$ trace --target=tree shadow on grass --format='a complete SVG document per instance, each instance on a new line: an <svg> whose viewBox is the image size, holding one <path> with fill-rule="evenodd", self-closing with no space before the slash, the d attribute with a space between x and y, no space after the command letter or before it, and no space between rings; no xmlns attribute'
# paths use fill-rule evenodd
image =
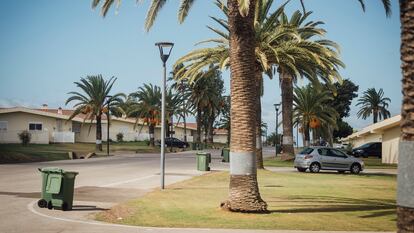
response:
<svg viewBox="0 0 414 233"><path fill-rule="evenodd" d="M394 200L386 199L368 199L370 200L343 197L321 196L291 196L284 200L272 201L268 201L268 203L274 203L277 207L277 203L286 202L293 202L299 204L294 204L291 208L287 209L270 210L270 213L327 213L344 212L367 211L375 211L375 212L365 215L359 217L364 218L368 218L385 216L395 214L396 205Z"/></svg>

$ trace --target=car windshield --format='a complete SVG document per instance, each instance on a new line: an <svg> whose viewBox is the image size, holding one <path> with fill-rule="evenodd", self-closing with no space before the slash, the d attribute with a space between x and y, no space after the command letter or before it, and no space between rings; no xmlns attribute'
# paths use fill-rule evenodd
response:
<svg viewBox="0 0 414 233"><path fill-rule="evenodd" d="M310 148L306 148L299 153L301 154L311 154L312 153L314 149Z"/></svg>
<svg viewBox="0 0 414 233"><path fill-rule="evenodd" d="M359 147L361 149L369 148L372 144L375 144L373 143L369 143L365 144Z"/></svg>

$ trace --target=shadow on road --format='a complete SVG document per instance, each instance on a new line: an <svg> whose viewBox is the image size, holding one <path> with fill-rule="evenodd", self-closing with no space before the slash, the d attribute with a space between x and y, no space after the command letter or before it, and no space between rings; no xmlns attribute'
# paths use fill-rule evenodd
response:
<svg viewBox="0 0 414 233"><path fill-rule="evenodd" d="M18 197L23 198L39 198L41 197L41 193L39 192L24 193L14 192L0 192L0 195L5 195Z"/></svg>

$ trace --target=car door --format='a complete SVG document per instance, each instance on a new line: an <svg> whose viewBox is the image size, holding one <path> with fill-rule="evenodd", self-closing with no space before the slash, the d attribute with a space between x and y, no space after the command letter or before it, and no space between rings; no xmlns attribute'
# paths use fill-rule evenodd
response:
<svg viewBox="0 0 414 233"><path fill-rule="evenodd" d="M372 155L377 156L381 156L382 144L380 143L375 143L373 148Z"/></svg>
<svg viewBox="0 0 414 233"><path fill-rule="evenodd" d="M326 148L319 148L317 151L320 156L320 160L322 169L331 169L333 165L334 167L335 162L335 158L333 157L329 154L329 150Z"/></svg>
<svg viewBox="0 0 414 233"><path fill-rule="evenodd" d="M334 149L330 149L329 152L330 155L335 158L335 160L334 164L335 168L342 169L347 169L350 167L351 163L351 161L349 160L347 155L343 152L339 150Z"/></svg>

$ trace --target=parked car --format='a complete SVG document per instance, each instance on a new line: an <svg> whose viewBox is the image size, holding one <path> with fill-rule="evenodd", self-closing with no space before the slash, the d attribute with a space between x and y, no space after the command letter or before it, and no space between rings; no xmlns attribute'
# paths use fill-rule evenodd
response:
<svg viewBox="0 0 414 233"><path fill-rule="evenodd" d="M165 140L165 144L168 148L169 147L186 148L189 147L189 144L178 139L173 137L166 137ZM156 141L156 145L160 146L162 141L158 140Z"/></svg>
<svg viewBox="0 0 414 233"><path fill-rule="evenodd" d="M294 167L300 172L305 172L308 168L310 172L315 173L319 172L321 170L336 170L341 173L344 173L345 171L349 171L354 174L357 174L364 170L364 163L361 159L348 155L340 150L332 148L326 147L308 147L301 152L295 156Z"/></svg>
<svg viewBox="0 0 414 233"><path fill-rule="evenodd" d="M352 155L356 157L360 157L361 156L367 158L365 157L371 156L375 156L381 158L382 156L382 143L380 142L370 142L372 143L367 143L359 147L353 149L352 151Z"/></svg>

